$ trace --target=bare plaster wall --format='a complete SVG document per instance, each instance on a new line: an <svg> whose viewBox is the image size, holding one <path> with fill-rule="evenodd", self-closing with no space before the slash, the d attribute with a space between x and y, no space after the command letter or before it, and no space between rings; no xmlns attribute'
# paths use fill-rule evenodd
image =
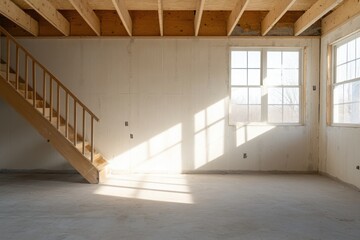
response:
<svg viewBox="0 0 360 240"><path fill-rule="evenodd" d="M113 172L177 172L200 171L237 171L241 170L258 171L318 171L318 148L319 58L320 42L318 38L166 38L125 38L75 39L20 39L21 43L42 63L84 102L101 120L96 126L96 148L111 162L110 167ZM228 81L229 46L290 47L303 47L305 51L305 118L303 126L258 126L237 127L228 125L228 106L229 96ZM30 168L69 169L67 163L14 111L0 100L0 117L7 125L1 124L1 136L0 169L25 169ZM129 127L124 126L125 121L129 121ZM243 153L247 153L248 158L243 158ZM129 134L133 134L134 138L130 139ZM313 92L313 85L317 90Z"/></svg>
<svg viewBox="0 0 360 240"><path fill-rule="evenodd" d="M336 127L327 124L326 117L326 112L331 110L326 106L326 99L327 67L328 46L337 41L359 30L360 28L360 15L332 32L322 37L321 44L321 94L320 135L320 155L319 170L343 181L356 186L360 189L360 171L355 168L360 165L360 150L359 146L360 140L360 127Z"/></svg>

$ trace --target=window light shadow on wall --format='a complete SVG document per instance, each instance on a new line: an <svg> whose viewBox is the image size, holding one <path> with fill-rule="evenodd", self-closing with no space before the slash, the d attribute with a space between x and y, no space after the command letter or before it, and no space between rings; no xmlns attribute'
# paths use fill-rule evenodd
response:
<svg viewBox="0 0 360 240"><path fill-rule="evenodd" d="M194 133L194 165L196 169L218 158L224 154L224 149L225 145L224 140L225 136L225 120L226 98L219 101L203 110L200 111L194 115Z"/></svg>
<svg viewBox="0 0 360 240"><path fill-rule="evenodd" d="M186 204L194 204L193 197L187 184L187 175L153 175L134 174L130 175L112 175L106 183L101 185L94 193L94 194L124 198L129 198L143 200L155 201Z"/></svg>
<svg viewBox="0 0 360 240"><path fill-rule="evenodd" d="M139 144L122 154L116 157L110 161L110 169L115 170L124 170L129 169L133 172L165 172L180 173L182 170L182 124L179 123L158 134L150 139ZM129 164L129 159L131 160Z"/></svg>

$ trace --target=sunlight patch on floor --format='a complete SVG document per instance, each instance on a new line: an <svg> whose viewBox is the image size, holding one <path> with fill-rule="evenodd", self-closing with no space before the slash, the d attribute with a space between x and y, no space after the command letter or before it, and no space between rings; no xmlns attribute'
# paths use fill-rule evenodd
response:
<svg viewBox="0 0 360 240"><path fill-rule="evenodd" d="M164 202L188 204L194 204L193 198L184 175L161 175L139 174L131 174L129 175L111 175L105 183L100 185L98 189L94 193L99 195L114 196L114 197L127 198Z"/></svg>

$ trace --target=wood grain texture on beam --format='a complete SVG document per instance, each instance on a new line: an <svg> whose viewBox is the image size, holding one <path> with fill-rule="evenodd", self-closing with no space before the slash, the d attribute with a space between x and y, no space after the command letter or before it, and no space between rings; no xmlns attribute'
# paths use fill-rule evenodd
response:
<svg viewBox="0 0 360 240"><path fill-rule="evenodd" d="M45 0L23 0L29 5L44 18L56 28L63 34L68 37L70 33L70 24L67 20L49 1Z"/></svg>
<svg viewBox="0 0 360 240"><path fill-rule="evenodd" d="M114 6L123 24L129 35L130 36L132 36L132 20L130 16L129 12L125 5L124 0L112 0Z"/></svg>
<svg viewBox="0 0 360 240"><path fill-rule="evenodd" d="M0 3L0 14L1 14L22 28L33 35L34 36L38 36L39 31L39 27L38 22L29 15L24 12L24 11L11 1L9 0L1 0Z"/></svg>
<svg viewBox="0 0 360 240"><path fill-rule="evenodd" d="M195 18L194 25L195 32L195 36L198 36L199 31L200 27L200 25L204 9L205 1L206 0L197 0L197 5Z"/></svg>
<svg viewBox="0 0 360 240"><path fill-rule="evenodd" d="M69 1L81 16L96 34L99 36L101 35L100 26L100 21L96 14L95 13L86 0L69 0Z"/></svg>
<svg viewBox="0 0 360 240"><path fill-rule="evenodd" d="M162 36L164 35L163 24L163 5L162 1L164 0L158 0L158 16L159 20L160 34Z"/></svg>
<svg viewBox="0 0 360 240"><path fill-rule="evenodd" d="M295 36L298 36L318 20L330 11L340 4L344 0L319 0L313 4L309 10L308 10L295 22L294 27L294 32Z"/></svg>
<svg viewBox="0 0 360 240"><path fill-rule="evenodd" d="M295 2L297 0L280 0L282 1L277 1L276 4L268 14L266 15L261 24L261 33L263 36L267 34L271 29L280 19L290 8Z"/></svg>
<svg viewBox="0 0 360 240"><path fill-rule="evenodd" d="M232 11L229 17L227 25L227 35L230 36L237 23L238 23L248 4L251 1L247 0L238 0L238 1L235 7Z"/></svg>
<svg viewBox="0 0 360 240"><path fill-rule="evenodd" d="M360 1L358 0L346 0L333 12L327 16L322 20L322 35L324 35L332 31L338 27L352 19L354 17L360 14Z"/></svg>

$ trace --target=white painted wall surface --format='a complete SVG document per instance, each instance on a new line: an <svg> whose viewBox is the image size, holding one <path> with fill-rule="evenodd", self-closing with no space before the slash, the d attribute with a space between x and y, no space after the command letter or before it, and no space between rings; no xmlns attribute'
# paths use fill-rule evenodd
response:
<svg viewBox="0 0 360 240"><path fill-rule="evenodd" d="M21 43L56 76L99 116L100 121L96 126L96 147L110 161L112 172L183 172L190 171L243 170L314 171L318 170L318 91L312 91L314 84L318 90L319 72L319 38L313 38L223 38L203 39L167 38L103 39L22 39ZM241 129L228 125L228 103L229 97L228 82L229 46L306 47L305 76L307 98L304 126L250 126ZM34 158L34 150L29 148L23 155L25 161L10 165L10 160L4 161L1 157L0 168L24 168L28 157ZM15 113L4 116L12 127L12 121L19 118ZM29 133L27 137L38 143L45 141ZM12 151L28 148L24 145L11 146ZM55 154L46 144L39 149ZM9 131L7 135L0 138L14 138ZM129 121L129 127L125 127L124 121ZM247 153L248 158L243 159L243 153ZM130 133L134 134L134 139L129 138Z"/></svg>
<svg viewBox="0 0 360 240"><path fill-rule="evenodd" d="M321 44L321 93L320 136L320 165L319 170L350 184L354 185L360 188L360 171L356 169L356 165L360 165L360 149L359 145L360 141L360 127L355 127L351 128L345 127L340 127L328 126L326 122L326 100L327 64L327 57L328 53L327 49L328 45L333 43L338 40L343 38L354 32L359 31L360 27L360 16L355 18L332 32L322 37Z"/></svg>

